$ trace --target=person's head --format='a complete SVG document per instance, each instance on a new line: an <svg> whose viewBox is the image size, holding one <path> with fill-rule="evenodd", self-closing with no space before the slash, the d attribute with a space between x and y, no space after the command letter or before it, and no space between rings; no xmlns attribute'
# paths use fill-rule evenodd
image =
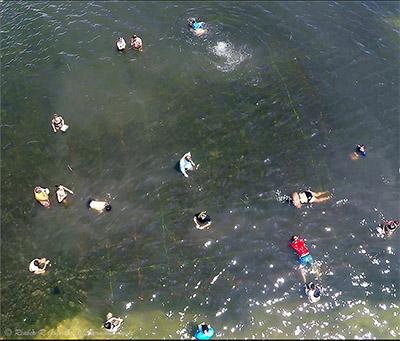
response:
<svg viewBox="0 0 400 341"><path fill-rule="evenodd" d="M38 267L39 265L39 260L35 260L34 263L34 265Z"/></svg>
<svg viewBox="0 0 400 341"><path fill-rule="evenodd" d="M203 333L207 333L209 329L207 325L206 324L202 324L202 329Z"/></svg>
<svg viewBox="0 0 400 341"><path fill-rule="evenodd" d="M294 234L291 238L292 242L293 242L299 239L299 236L295 235Z"/></svg>
<svg viewBox="0 0 400 341"><path fill-rule="evenodd" d="M191 27L192 26L196 23L196 19L195 18L192 18L188 19L188 23Z"/></svg>
<svg viewBox="0 0 400 341"><path fill-rule="evenodd" d="M358 144L357 147L357 152L360 154L365 155L366 153L366 147L362 144Z"/></svg>
<svg viewBox="0 0 400 341"><path fill-rule="evenodd" d="M134 34L132 37L132 39L136 39L137 37L138 36Z"/></svg>
<svg viewBox="0 0 400 341"><path fill-rule="evenodd" d="M208 216L207 215L206 211L203 211L199 213L199 217L200 219L204 219Z"/></svg>
<svg viewBox="0 0 400 341"><path fill-rule="evenodd" d="M317 298L321 296L321 293L319 288L314 284L312 288L312 290L314 290L313 296Z"/></svg>
<svg viewBox="0 0 400 341"><path fill-rule="evenodd" d="M292 195L292 202L295 207L299 208L301 207L300 198L298 192L294 192Z"/></svg>
<svg viewBox="0 0 400 341"><path fill-rule="evenodd" d="M111 329L111 327L112 327L110 322L105 322L107 323L103 323L105 324L103 325L105 329Z"/></svg>
<svg viewBox="0 0 400 341"><path fill-rule="evenodd" d="M394 221L390 224L388 224L388 229L393 230L395 230L399 225L399 221Z"/></svg>
<svg viewBox="0 0 400 341"><path fill-rule="evenodd" d="M108 204L105 206L105 210L107 211L111 211L112 207L110 204Z"/></svg>
<svg viewBox="0 0 400 341"><path fill-rule="evenodd" d="M40 193L41 191L40 185L39 187L38 185L35 189L36 194L37 193Z"/></svg>
<svg viewBox="0 0 400 341"><path fill-rule="evenodd" d="M59 116L57 114L53 114L53 118L55 118Z"/></svg>
<svg viewBox="0 0 400 341"><path fill-rule="evenodd" d="M185 159L189 161L191 160L191 153L190 152L186 155Z"/></svg>

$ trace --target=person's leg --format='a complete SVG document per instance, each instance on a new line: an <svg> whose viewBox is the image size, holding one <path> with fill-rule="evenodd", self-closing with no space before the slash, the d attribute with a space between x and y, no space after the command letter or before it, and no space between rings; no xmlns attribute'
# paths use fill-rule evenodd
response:
<svg viewBox="0 0 400 341"><path fill-rule="evenodd" d="M306 278L305 271L304 267L300 267L300 271L303 279L303 282L306 283Z"/></svg>
<svg viewBox="0 0 400 341"><path fill-rule="evenodd" d="M326 201L330 199L331 197L329 196L327 197L314 198L316 199L312 201L310 202L312 203L318 203Z"/></svg>
<svg viewBox="0 0 400 341"><path fill-rule="evenodd" d="M317 198L323 195L325 195L329 194L329 191L315 192L310 191L313 195L313 196Z"/></svg>

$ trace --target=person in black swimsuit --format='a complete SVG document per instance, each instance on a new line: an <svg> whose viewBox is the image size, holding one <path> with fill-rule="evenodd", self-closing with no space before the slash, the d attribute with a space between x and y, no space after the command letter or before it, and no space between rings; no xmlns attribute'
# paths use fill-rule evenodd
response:
<svg viewBox="0 0 400 341"><path fill-rule="evenodd" d="M201 211L203 212L197 213L198 214L194 215L193 220L196 226L196 228L200 229L204 229L209 227L211 224L211 219L209 215L207 215L206 211Z"/></svg>
<svg viewBox="0 0 400 341"><path fill-rule="evenodd" d="M328 191L322 192L314 192L310 190L304 190L306 191L295 192L292 194L292 198L291 200L294 206L298 208L299 208L304 204L309 204L323 202L331 198L331 196Z"/></svg>

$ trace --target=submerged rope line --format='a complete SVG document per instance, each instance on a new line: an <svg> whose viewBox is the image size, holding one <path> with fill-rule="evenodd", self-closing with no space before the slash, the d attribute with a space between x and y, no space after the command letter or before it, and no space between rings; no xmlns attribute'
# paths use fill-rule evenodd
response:
<svg viewBox="0 0 400 341"><path fill-rule="evenodd" d="M284 79L277 66L273 59L272 64L280 78L283 83L284 84L288 99L289 99L289 103L292 109L292 111L298 122L301 122L300 117L293 103L287 84ZM316 164L314 159L309 151L308 146L306 149L311 161L314 168ZM307 138L301 126L299 126L299 129L304 140L308 139ZM317 173L316 176L318 179L320 185L320 189L322 189L322 183L320 178ZM268 45L269 50L272 51L271 50Z"/></svg>
<svg viewBox="0 0 400 341"><path fill-rule="evenodd" d="M109 280L109 284L111 296L111 301L114 302L113 291L112 287L111 278L112 271L111 269L107 272ZM109 253L107 245L106 247L107 255L109 266L111 266L111 263Z"/></svg>

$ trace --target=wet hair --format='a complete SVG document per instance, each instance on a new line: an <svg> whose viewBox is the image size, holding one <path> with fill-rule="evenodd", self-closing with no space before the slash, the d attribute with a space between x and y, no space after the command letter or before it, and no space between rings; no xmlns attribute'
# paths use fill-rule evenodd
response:
<svg viewBox="0 0 400 341"><path fill-rule="evenodd" d="M294 241L298 239L299 237L296 235L292 235L291 240Z"/></svg>
<svg viewBox="0 0 400 341"><path fill-rule="evenodd" d="M103 328L110 329L112 328L112 326L110 322L106 322L106 324L105 322L103 326L105 327Z"/></svg>
<svg viewBox="0 0 400 341"><path fill-rule="evenodd" d="M208 331L209 329L207 325L206 324L202 324L202 329L203 333L209 332Z"/></svg>
<svg viewBox="0 0 400 341"><path fill-rule="evenodd" d="M134 34L132 37L133 38L137 38L137 35Z"/></svg>
<svg viewBox="0 0 400 341"><path fill-rule="evenodd" d="M111 211L112 207L112 206L108 204L108 205L105 206L105 210L107 211Z"/></svg>
<svg viewBox="0 0 400 341"><path fill-rule="evenodd" d="M39 260L35 260L34 263L35 266L39 266Z"/></svg>

